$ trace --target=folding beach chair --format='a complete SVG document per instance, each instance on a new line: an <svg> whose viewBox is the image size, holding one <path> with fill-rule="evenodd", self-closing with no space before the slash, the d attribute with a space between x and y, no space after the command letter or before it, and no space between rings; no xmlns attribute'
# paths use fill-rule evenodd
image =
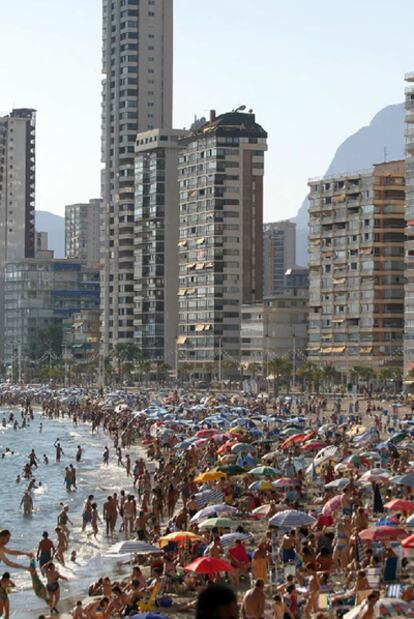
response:
<svg viewBox="0 0 414 619"><path fill-rule="evenodd" d="M396 584L392 584L387 586L386 591L386 597L389 598L401 598L402 591L402 587L401 584L397 583Z"/></svg>
<svg viewBox="0 0 414 619"><path fill-rule="evenodd" d="M380 567L371 567L366 570L366 573L367 579L371 589L378 589L380 585L381 581L381 576L382 576Z"/></svg>
<svg viewBox="0 0 414 619"><path fill-rule="evenodd" d="M156 608L155 603L161 586L161 582L159 581L154 584L147 600L143 600L139 605L139 610L142 612L146 611L148 612L152 611Z"/></svg>

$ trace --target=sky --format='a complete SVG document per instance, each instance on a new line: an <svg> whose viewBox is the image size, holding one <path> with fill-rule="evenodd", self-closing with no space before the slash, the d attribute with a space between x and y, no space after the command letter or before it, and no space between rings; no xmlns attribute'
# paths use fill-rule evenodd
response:
<svg viewBox="0 0 414 619"><path fill-rule="evenodd" d="M265 194L264 215L266 222L295 216L307 191L307 178L324 174L340 142L371 120L382 107L403 101L404 73L414 69L413 0L304 0L174 0L174 120L176 128L188 127L195 116L207 115L210 108L222 113L243 104L255 111L257 120L269 133L265 170ZM0 0L0 115L16 107L34 107L37 111L37 208L63 215L65 204L87 200L99 195L100 153L101 31L101 0Z"/></svg>

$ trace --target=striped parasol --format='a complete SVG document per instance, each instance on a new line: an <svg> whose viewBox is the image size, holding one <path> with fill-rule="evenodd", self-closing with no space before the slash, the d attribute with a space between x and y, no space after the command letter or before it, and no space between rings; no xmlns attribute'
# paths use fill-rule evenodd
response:
<svg viewBox="0 0 414 619"><path fill-rule="evenodd" d="M311 516L299 510L285 510L274 515L269 521L269 526L276 526L280 527L293 528L297 527L310 525L314 524L316 520Z"/></svg>

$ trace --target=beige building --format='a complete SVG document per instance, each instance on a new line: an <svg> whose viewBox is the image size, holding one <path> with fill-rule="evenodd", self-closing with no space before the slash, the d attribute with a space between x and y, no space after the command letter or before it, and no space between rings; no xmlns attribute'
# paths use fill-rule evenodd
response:
<svg viewBox="0 0 414 619"><path fill-rule="evenodd" d="M216 372L219 360L224 356L237 362L240 358L240 338L241 304L262 300L263 254L263 192L264 154L267 149L267 133L256 121L254 114L237 112L226 113L216 117L214 110L209 120L181 142L182 150L179 160L180 221L179 226L179 330L177 340L179 363L192 363L199 374L210 375Z"/></svg>
<svg viewBox="0 0 414 619"><path fill-rule="evenodd" d="M133 289L134 265L134 164L135 144L137 133L154 129L158 127L171 128L172 124L173 8L173 0L103 0L103 66L102 113L102 185L103 211L101 248L101 332L105 354L115 343L130 341L134 336L134 293Z"/></svg>
<svg viewBox="0 0 414 619"><path fill-rule="evenodd" d="M404 160L375 165L371 171L319 179L310 181L309 232L310 273L309 360L319 365L333 364L338 371L346 372L355 365L369 366L377 370L382 367L400 367L402 363L404 308L404 225L405 169Z"/></svg>
<svg viewBox="0 0 414 619"><path fill-rule="evenodd" d="M89 266L95 266L99 264L100 260L100 220L102 199L92 199L87 203L78 203L65 206L65 258L79 260Z"/></svg>
<svg viewBox="0 0 414 619"><path fill-rule="evenodd" d="M405 271L405 318L404 341L404 376L414 368L414 72L406 74L405 79L408 85L405 91L405 107L406 111L405 116L406 129L405 134L405 144L406 158L405 162L406 172L406 184L405 207L406 228L405 259L406 270Z"/></svg>
<svg viewBox="0 0 414 619"><path fill-rule="evenodd" d="M134 339L146 359L156 361L164 361L174 368L176 360L176 341L178 321L178 241L179 197L177 175L179 140L187 134L183 130L157 129L138 134L136 144L135 172L136 188L135 196L134 257Z"/></svg>

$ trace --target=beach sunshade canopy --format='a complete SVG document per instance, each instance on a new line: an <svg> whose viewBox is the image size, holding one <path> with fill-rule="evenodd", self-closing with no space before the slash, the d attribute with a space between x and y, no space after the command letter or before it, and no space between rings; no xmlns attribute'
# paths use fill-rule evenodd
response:
<svg viewBox="0 0 414 619"><path fill-rule="evenodd" d="M339 451L337 447L333 445L324 448L317 453L313 461L316 466L321 464L324 462L334 458L337 456Z"/></svg>
<svg viewBox="0 0 414 619"><path fill-rule="evenodd" d="M172 542L179 544L182 544L187 542L198 541L202 538L194 533L187 531L178 531L169 534L165 536L159 538L159 543L162 548Z"/></svg>
<svg viewBox="0 0 414 619"><path fill-rule="evenodd" d="M342 504L342 496L340 495L336 495L327 501L324 505L322 509L322 514L325 516L330 516L341 508Z"/></svg>
<svg viewBox="0 0 414 619"><path fill-rule="evenodd" d="M231 464L227 465L221 465L217 467L218 471L227 475L239 475L245 473L245 470L240 466L236 464Z"/></svg>
<svg viewBox="0 0 414 619"><path fill-rule="evenodd" d="M221 572L230 572L234 570L234 569L230 563L222 559L213 557L205 556L207 557L201 557L193 561L189 564L184 567L184 570L193 572L201 574L215 574Z"/></svg>
<svg viewBox="0 0 414 619"><path fill-rule="evenodd" d="M326 484L325 483L325 488L328 489L343 489L349 485L349 479L345 478L338 478Z"/></svg>
<svg viewBox="0 0 414 619"><path fill-rule="evenodd" d="M194 481L198 483L202 483L210 481L215 481L226 476L225 475L222 471L216 470L209 470L202 473L196 477L195 476Z"/></svg>
<svg viewBox="0 0 414 619"><path fill-rule="evenodd" d="M207 528L207 529L216 527L221 528L236 529L240 524L240 522L224 517L212 517L214 518L209 518L203 521L199 525L199 529Z"/></svg>
<svg viewBox="0 0 414 619"><path fill-rule="evenodd" d="M254 482L252 482L247 488L251 491L265 491L274 490L274 487L273 487L271 482L265 479L263 480L258 480Z"/></svg>
<svg viewBox="0 0 414 619"><path fill-rule="evenodd" d="M292 479L287 477L283 477L278 479L273 482L272 483L273 487L278 488L286 488L295 485L295 481Z"/></svg>
<svg viewBox="0 0 414 619"><path fill-rule="evenodd" d="M273 516L269 521L269 526L276 526L280 527L293 528L303 526L311 525L315 523L315 518L301 511L292 509L293 510L285 510L278 513Z"/></svg>
<svg viewBox="0 0 414 619"><path fill-rule="evenodd" d="M200 510L191 518L191 522L198 522L214 516L222 515L223 516L227 515L228 516L233 514L237 512L237 508L231 506L224 503L220 503L222 504L211 505L204 508Z"/></svg>
<svg viewBox="0 0 414 619"><path fill-rule="evenodd" d="M376 541L396 540L403 539L407 536L407 531L403 529L393 526L387 525L382 526L376 526L370 527L360 532L359 536L361 540Z"/></svg>
<svg viewBox="0 0 414 619"><path fill-rule="evenodd" d="M249 475L258 476L271 477L275 477L280 473L275 468L268 466L261 466L253 468L249 471L248 472Z"/></svg>
<svg viewBox="0 0 414 619"><path fill-rule="evenodd" d="M404 499L396 498L384 504L384 508L390 510L397 511L414 512L414 501Z"/></svg>
<svg viewBox="0 0 414 619"><path fill-rule="evenodd" d="M251 534L247 533L237 532L227 533L221 536L220 541L224 549L225 548L230 547L234 545L238 541L246 541L252 538Z"/></svg>
<svg viewBox="0 0 414 619"><path fill-rule="evenodd" d="M414 534L412 534L402 540L401 543L402 547L408 549L414 549Z"/></svg>
<svg viewBox="0 0 414 619"><path fill-rule="evenodd" d="M414 488L414 473L408 473L400 475L391 478L391 482L399 485L403 485L408 486Z"/></svg>

